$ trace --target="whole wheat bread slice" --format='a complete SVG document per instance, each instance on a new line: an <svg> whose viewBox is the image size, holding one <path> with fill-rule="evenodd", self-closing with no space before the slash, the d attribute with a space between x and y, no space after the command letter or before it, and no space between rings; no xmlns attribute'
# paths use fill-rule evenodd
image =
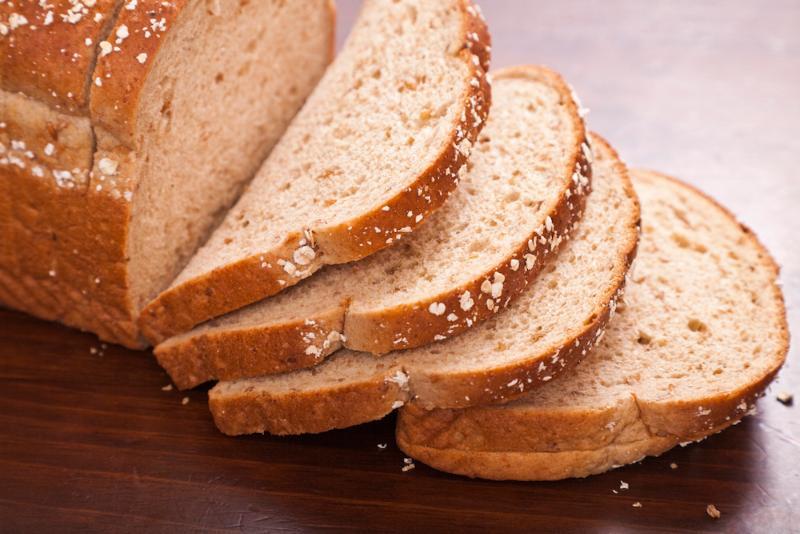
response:
<svg viewBox="0 0 800 534"><path fill-rule="evenodd" d="M642 202L644 223L639 255L623 301L600 346L570 375L507 405L428 411L412 406L402 409L397 426L397 442L407 454L440 470L476 477L495 479L545 480L588 476L659 454L683 442L702 439L739 421L754 408L755 399L771 381L784 361L788 348L788 333L782 293L776 283L778 268L754 235L718 204L685 184L651 172L636 171L634 182Z"/></svg>
<svg viewBox="0 0 800 534"><path fill-rule="evenodd" d="M445 342L375 358L370 354L343 350L316 367L285 374L217 384L209 393L210 407L217 425L226 434L262 432L289 434L324 431L377 419L409 401L426 408L456 408L512 399L553 379L580 359L594 344L613 309L635 251L638 238L639 208L625 168L608 144L595 136L592 141L594 149L592 192L586 202L585 214L569 239L542 272L504 312Z"/></svg>
<svg viewBox="0 0 800 534"><path fill-rule="evenodd" d="M167 287L229 209L322 76L333 55L335 15L331 0L240 1L76 0L0 1L0 304L96 333L103 339L135 347L144 345L135 322L142 308Z"/></svg>
<svg viewBox="0 0 800 534"><path fill-rule="evenodd" d="M444 202L452 191L488 113L490 90L485 74L489 59L489 38L484 21L470 0L421 1L367 1L342 51L237 204L173 283L145 309L139 321L146 336L154 343L189 329L197 324L270 296L309 276L323 266L357 260L386 247L409 233Z"/></svg>
<svg viewBox="0 0 800 534"><path fill-rule="evenodd" d="M354 264L331 267L280 294L165 341L154 350L159 362L181 389L213 379L231 380L288 371L317 364L341 346L377 354L420 346L452 337L499 312L524 290L570 230L582 211L590 180L589 152L584 125L569 88L557 74L540 67L517 67L492 74L493 98L492 114L480 136L461 183L448 201L424 226L403 242Z"/></svg>

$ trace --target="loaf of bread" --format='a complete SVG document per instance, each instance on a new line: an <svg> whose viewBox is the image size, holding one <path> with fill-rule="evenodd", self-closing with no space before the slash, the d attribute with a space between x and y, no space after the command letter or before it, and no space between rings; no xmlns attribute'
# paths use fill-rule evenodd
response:
<svg viewBox="0 0 800 534"><path fill-rule="evenodd" d="M280 372L316 365L341 346L378 354L420 346L452 337L503 310L533 280L546 260L568 234L582 212L589 185L588 147L584 125L569 88L557 74L540 67L518 67L493 73L493 109L458 187L442 209L432 215L425 225L398 244L356 263L331 267L280 294L206 324L156 346L155 355L180 389L214 379L232 380Z"/></svg>
<svg viewBox="0 0 800 534"><path fill-rule="evenodd" d="M585 214L570 238L551 259L540 274L506 310L458 336L440 343L376 358L372 354L341 350L316 367L279 375L219 383L209 393L210 406L217 426L226 434L262 432L289 434L324 431L377 419L408 402L427 408L455 408L508 400L556 379L585 355L600 336L620 292L638 241L639 208L624 166L606 143L595 135L591 143L594 148L592 191L586 202Z"/></svg>
<svg viewBox="0 0 800 534"><path fill-rule="evenodd" d="M292 286L326 265L344 263L363 258L408 235L444 202L454 187L488 114L490 93L485 74L489 60L487 27L470 0L407 0L394 2L367 0L342 51L235 207L174 282L143 311L140 322L146 336L155 343L189 329L195 325L260 300Z"/></svg>
<svg viewBox="0 0 800 534"><path fill-rule="evenodd" d="M241 1L115 1L0 1L0 264L0 304L97 333L102 339L133 347L143 345L136 323L140 310L173 280L253 175L324 72L334 52L334 10L329 0Z"/></svg>
<svg viewBox="0 0 800 534"><path fill-rule="evenodd" d="M546 480L587 476L663 453L678 444L701 439L729 427L753 410L756 397L765 389L782 365L788 350L788 329L782 294L776 282L778 268L754 235L721 206L689 186L656 173L637 170L634 182L642 203L643 233L639 254L625 296L600 345L574 372L505 406L487 406L458 410L427 410L411 405L401 411L396 429L399 447L412 457L440 470L476 477L495 479Z"/></svg>

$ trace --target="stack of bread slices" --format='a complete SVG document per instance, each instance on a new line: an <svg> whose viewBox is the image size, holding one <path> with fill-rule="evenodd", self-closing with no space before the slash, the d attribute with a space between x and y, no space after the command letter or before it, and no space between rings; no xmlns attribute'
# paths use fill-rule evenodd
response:
<svg viewBox="0 0 800 534"><path fill-rule="evenodd" d="M776 265L752 233L721 206L688 185L655 172L629 171L607 140L588 132L578 98L558 74L544 67L520 66L489 73L489 31L472 0L367 0L345 46L313 87L327 60L331 16L328 2L284 1L276 13L251 13L218 1L222 13L192 13L180 1L171 5L178 35L220 16L219 26L264 23L278 45L253 41L252 47L269 47L285 67L275 75L294 88L285 98L304 106L284 128L273 116L290 117L296 110L284 102L263 103L264 94L219 93L222 103L247 98L261 103L261 116L236 116L243 135L226 137L214 131L186 140L195 124L174 115L191 112L174 92L165 113L162 93L145 103L92 87L90 99L69 112L77 127L97 140L88 185L139 184L131 196L144 196L123 222L103 225L76 205L60 214L93 231L129 231L131 237L98 236L100 244L127 254L125 262L96 253L127 285L81 297L73 277L59 287L57 275L37 276L11 247L0 256L0 302L98 332L108 339L154 345L154 355L180 389L215 381L208 398L218 429L229 435L267 432L281 435L319 432L373 421L399 409L396 441L409 456L448 472L495 479L547 480L598 473L718 432L744 418L783 364L788 348L788 331ZM209 88L188 66L201 61L174 57L182 36L165 36L152 70L179 61L187 70L140 73L122 42L86 65L103 84L164 93L183 86L190 75L204 92ZM23 116L29 129L40 126L25 109L44 105L4 82L3 116ZM212 175L231 149L252 158L270 149L276 127L283 133L259 168L242 160L238 176ZM287 24L306 25L315 20L305 51L278 46ZM140 6L107 7L114 23L91 29L119 37L124 18L146 17ZM45 314L47 299L87 302L73 314ZM22 214L11 201L0 208L0 222L18 233ZM264 58L241 63L240 79L272 67ZM14 166L20 146L2 137L5 167ZM181 198L187 173L206 173L199 178L192 198ZM169 152L189 143L196 153L190 163ZM58 262L78 268L56 244L48 244ZM150 177L162 162L170 161L169 176ZM319 68L297 69L293 53ZM92 310L116 310L118 317L90 315ZM75 296L52 297L67 286ZM157 220L173 226L152 232ZM51 103L46 113L68 113Z"/></svg>

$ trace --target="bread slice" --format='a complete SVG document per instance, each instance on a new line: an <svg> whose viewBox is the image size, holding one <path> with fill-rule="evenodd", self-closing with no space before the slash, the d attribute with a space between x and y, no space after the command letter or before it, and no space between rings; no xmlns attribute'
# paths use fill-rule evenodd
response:
<svg viewBox="0 0 800 534"><path fill-rule="evenodd" d="M435 1L409 0L390 2L367 0L342 51L236 206L175 281L144 310L140 323L150 341L159 342L207 320L270 296L309 276L323 266L357 260L386 247L413 230L432 212L441 206L458 181L458 175L488 114L489 86L485 74L489 60L487 28L470 0Z"/></svg>
<svg viewBox="0 0 800 534"><path fill-rule="evenodd" d="M103 339L135 347L144 345L135 322L143 306L168 286L239 195L321 77L333 54L335 14L330 0L288 0L280 2L117 0L0 2L0 194L0 304L94 332Z"/></svg>
<svg viewBox="0 0 800 534"><path fill-rule="evenodd" d="M521 293L580 216L589 186L589 152L584 125L569 88L557 74L540 67L517 67L492 74L493 111L480 137L459 187L441 210L409 238L356 264L331 267L279 295L230 314L160 344L155 350L158 360L181 389L213 379L231 380L287 371L316 364L342 346L378 354L415 347L452 337L499 312Z"/></svg>
<svg viewBox="0 0 800 534"><path fill-rule="evenodd" d="M437 469L469 476L494 479L548 480L591 475L662 453L680 443L701 439L736 423L753 409L756 397L764 390L784 362L788 348L788 333L783 298L776 282L778 268L755 236L726 210L692 187L653 172L635 171L635 185L642 202L644 229L639 255L625 298L600 345L573 373L508 405L427 411L412 405L402 410L397 425L397 444L409 455Z"/></svg>
<svg viewBox="0 0 800 534"><path fill-rule="evenodd" d="M584 215L570 239L523 294L513 301L506 311L445 342L375 358L369 354L343 350L316 367L286 374L216 384L209 394L211 410L218 427L226 434L265 432L287 435L349 426L379 418L408 401L425 408L455 408L511 399L546 383L570 367L593 346L613 309L635 251L638 238L639 206L623 165L608 144L594 136L593 191L588 197Z"/></svg>

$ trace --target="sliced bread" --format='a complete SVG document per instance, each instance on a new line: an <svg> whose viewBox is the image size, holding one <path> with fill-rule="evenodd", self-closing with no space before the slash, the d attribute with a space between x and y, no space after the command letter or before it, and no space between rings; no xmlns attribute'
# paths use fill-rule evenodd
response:
<svg viewBox="0 0 800 534"><path fill-rule="evenodd" d="M160 344L155 350L158 360L181 389L213 379L231 380L282 372L314 365L342 346L378 354L420 346L452 337L503 310L527 285L579 218L589 186L589 151L583 123L569 88L557 74L540 67L517 67L492 74L493 98L492 114L480 136L461 183L443 208L409 238L360 262L330 267L283 293L227 315Z"/></svg>
<svg viewBox="0 0 800 534"><path fill-rule="evenodd" d="M420 1L367 1L342 51L237 204L173 283L144 310L139 324L153 343L183 332L200 323L270 296L309 276L323 266L357 260L386 247L416 228L428 215L441 206L452 191L488 113L490 89L485 74L489 60L487 28L471 0Z"/></svg>
<svg viewBox="0 0 800 534"><path fill-rule="evenodd" d="M163 2L158 0L34 1L0 1L0 258L0 304L97 333L103 339L134 347L144 345L135 322L143 306L168 286L239 195L321 77L333 54L335 12L330 0Z"/></svg>
<svg viewBox="0 0 800 534"><path fill-rule="evenodd" d="M788 332L782 294L776 282L778 268L755 236L715 202L685 184L651 172L636 171L634 182L642 203L644 223L639 255L623 301L601 344L571 375L504 406L475 407L463 410L425 410L412 405L402 410L397 425L397 443L407 454L440 470L476 477L495 479L546 480L588 476L659 454L683 442L702 439L739 421L754 408L754 401L774 377L784 361L788 348Z"/></svg>
<svg viewBox="0 0 800 534"><path fill-rule="evenodd" d="M217 426L228 435L268 431L274 434L296 434L349 426L379 418L410 401L424 408L455 408L511 399L552 380L578 360L595 344L615 304L636 249L639 214L638 204L625 168L611 148L597 137L593 137L594 153L592 191L586 202L585 213L573 234L524 293L511 303L508 309L460 335L437 344L376 358L370 354L343 350L316 367L285 374L217 384L209 393L210 405Z"/></svg>

